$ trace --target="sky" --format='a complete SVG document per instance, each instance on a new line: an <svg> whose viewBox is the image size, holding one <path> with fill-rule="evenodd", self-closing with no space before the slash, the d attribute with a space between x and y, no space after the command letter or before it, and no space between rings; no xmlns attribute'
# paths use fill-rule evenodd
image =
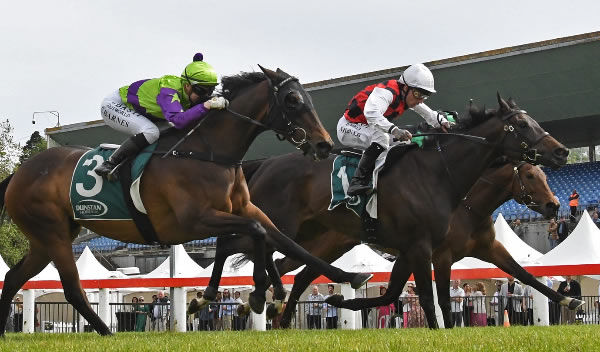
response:
<svg viewBox="0 0 600 352"><path fill-rule="evenodd" d="M0 119L9 120L14 129L13 139L23 145L34 131L56 126L58 118L50 113L35 113L36 124L31 123L35 111L58 111L61 125L101 119L99 106L103 98L120 87L141 79L159 77L166 74L180 74L196 52L203 52L205 61L214 66L220 76L258 69L257 63L272 69L279 68L298 77L305 83L429 61L600 30L600 1L487 1L483 0L369 1L306 0L298 1L252 1L202 0L198 1L114 0L56 0L0 1L0 50L1 56Z"/></svg>

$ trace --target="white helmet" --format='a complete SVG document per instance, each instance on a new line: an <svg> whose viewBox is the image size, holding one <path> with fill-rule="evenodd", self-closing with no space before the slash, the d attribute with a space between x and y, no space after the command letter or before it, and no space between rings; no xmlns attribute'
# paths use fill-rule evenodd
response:
<svg viewBox="0 0 600 352"><path fill-rule="evenodd" d="M436 93L434 86L434 79L433 75L429 69L425 65L418 63L420 64L414 64L408 67L402 74L399 79L399 82L404 84L410 87L418 88L422 89L431 93Z"/></svg>

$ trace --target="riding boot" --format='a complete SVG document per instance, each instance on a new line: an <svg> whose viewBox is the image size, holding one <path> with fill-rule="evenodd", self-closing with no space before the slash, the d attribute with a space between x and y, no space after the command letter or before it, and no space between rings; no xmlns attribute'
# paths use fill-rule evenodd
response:
<svg viewBox="0 0 600 352"><path fill-rule="evenodd" d="M118 149L114 151L112 155L94 170L99 176L105 177L111 181L118 179L115 175L111 175L111 173L115 167L128 158L136 155L141 150L149 145L145 137L141 132L125 140Z"/></svg>
<svg viewBox="0 0 600 352"><path fill-rule="evenodd" d="M364 152L348 188L347 193L350 196L355 196L371 190L371 186L369 184L375 167L375 163L380 154L384 151L383 147L376 143L372 143Z"/></svg>

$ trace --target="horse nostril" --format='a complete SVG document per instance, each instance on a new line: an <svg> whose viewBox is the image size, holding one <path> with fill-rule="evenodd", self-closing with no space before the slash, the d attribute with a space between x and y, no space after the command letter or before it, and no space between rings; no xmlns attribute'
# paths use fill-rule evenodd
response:
<svg viewBox="0 0 600 352"><path fill-rule="evenodd" d="M324 141L322 142L317 143L317 149L320 155L322 155L327 156L332 149L334 147L329 143Z"/></svg>
<svg viewBox="0 0 600 352"><path fill-rule="evenodd" d="M569 150L565 148L561 147L559 148L555 148L553 152L553 154L557 157L562 158L566 158L569 154Z"/></svg>

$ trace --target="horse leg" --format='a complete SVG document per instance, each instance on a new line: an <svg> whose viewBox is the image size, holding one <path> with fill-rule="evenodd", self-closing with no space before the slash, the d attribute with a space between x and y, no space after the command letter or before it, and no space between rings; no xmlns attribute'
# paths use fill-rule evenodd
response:
<svg viewBox="0 0 600 352"><path fill-rule="evenodd" d="M356 311L365 308L369 308L388 305L394 302L399 296L411 273L408 265L403 256L399 256L393 266L387 290L385 294L381 296L372 298L360 298L345 300L342 295L332 295L325 300L325 302L339 308L344 308Z"/></svg>
<svg viewBox="0 0 600 352"><path fill-rule="evenodd" d="M491 263L495 265L510 275L516 278L523 283L532 287L553 301L558 302L562 305L567 307L571 310L574 310L585 304L585 302L575 298L563 296L540 282L515 261L505 248L499 241L495 240L490 248L478 250L473 256Z"/></svg>
<svg viewBox="0 0 600 352"><path fill-rule="evenodd" d="M43 248L32 243L28 252L16 265L7 272L4 280L4 284L0 300L0 336L4 336L8 316L9 312L9 308L14 296L23 285L30 279L41 271L51 261Z"/></svg>
<svg viewBox="0 0 600 352"><path fill-rule="evenodd" d="M286 292L284 288L281 280L281 276L279 272L272 259L272 252L269 252L269 254L266 258L266 269L270 280L273 286L273 303L268 306L267 311L267 319L273 319L276 315L281 314L283 307L283 303L286 297Z"/></svg>
<svg viewBox="0 0 600 352"><path fill-rule="evenodd" d="M72 251L71 242L59 242L59 244L50 248L49 251L51 258L55 264L60 276L63 287L65 298L88 322L100 335L110 335L112 334L107 326L92 309L82 288Z"/></svg>
<svg viewBox="0 0 600 352"><path fill-rule="evenodd" d="M418 292L419 300L424 311L428 324L429 328L434 329L438 329L437 319L435 313L435 309L433 295L431 269L431 250L430 246L424 245L420 246L418 245L413 247L415 249L409 252L411 258L408 260L413 264L412 267Z"/></svg>
<svg viewBox="0 0 600 352"><path fill-rule="evenodd" d="M436 289L438 297L438 301L442 314L445 328L452 328L450 297L449 293L450 289L451 268L452 262L452 254L450 250L442 251L439 249L434 252L433 261L435 275Z"/></svg>

